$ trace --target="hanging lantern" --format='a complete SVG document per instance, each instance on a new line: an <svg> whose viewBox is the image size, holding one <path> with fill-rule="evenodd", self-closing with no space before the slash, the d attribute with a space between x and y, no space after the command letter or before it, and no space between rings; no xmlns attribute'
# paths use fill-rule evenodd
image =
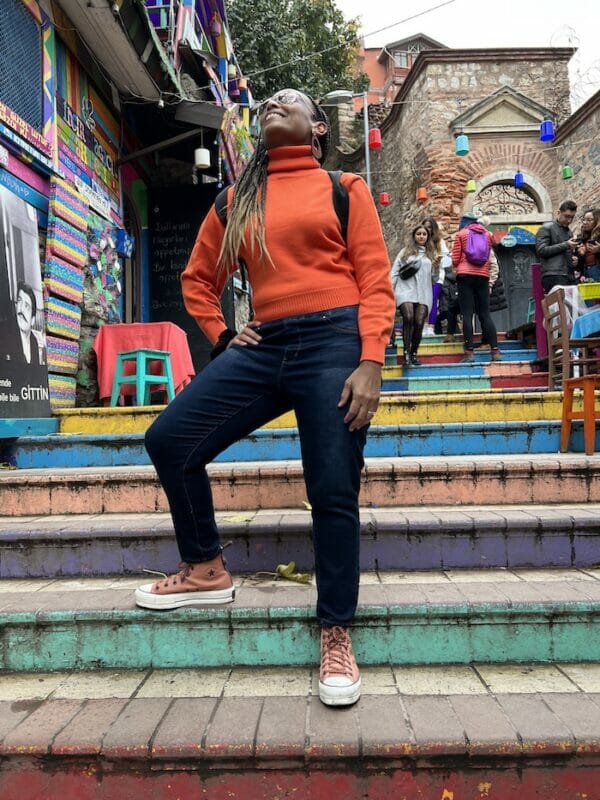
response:
<svg viewBox="0 0 600 800"><path fill-rule="evenodd" d="M243 77L239 78L238 84L240 91L246 91L248 88L248 83L247 78Z"/></svg>
<svg viewBox="0 0 600 800"><path fill-rule="evenodd" d="M388 206L390 203L390 197L388 193L386 192L380 192L379 199L380 204L383 206Z"/></svg>
<svg viewBox="0 0 600 800"><path fill-rule="evenodd" d="M564 165L562 168L562 178L566 180L572 178L573 176L573 170L571 166L569 165Z"/></svg>
<svg viewBox="0 0 600 800"><path fill-rule="evenodd" d="M456 137L455 144L455 154L458 156L465 156L470 152L468 136L462 133Z"/></svg>
<svg viewBox="0 0 600 800"><path fill-rule="evenodd" d="M382 148L382 143L381 132L379 128L373 128L369 130L368 141L369 149L374 150Z"/></svg>
<svg viewBox="0 0 600 800"><path fill-rule="evenodd" d="M474 193L476 190L476 181L473 179L469 179L467 182L466 187L466 191L469 193Z"/></svg>
<svg viewBox="0 0 600 800"><path fill-rule="evenodd" d="M525 183L525 179L523 174L520 170L515 173L514 178L514 186L517 188L521 188L523 187Z"/></svg>
<svg viewBox="0 0 600 800"><path fill-rule="evenodd" d="M554 125L553 121L549 119L546 119L542 121L540 128L540 141L545 142L551 141L555 139Z"/></svg>
<svg viewBox="0 0 600 800"><path fill-rule="evenodd" d="M215 36L220 36L222 29L220 20L216 13L215 13L211 19L210 26L211 33Z"/></svg>
<svg viewBox="0 0 600 800"><path fill-rule="evenodd" d="M425 203L428 198L428 193L426 187L418 187L416 194L416 199L418 203Z"/></svg>
<svg viewBox="0 0 600 800"><path fill-rule="evenodd" d="M210 151L206 148L202 147L194 150L194 165L196 169L205 169L209 168L211 164L210 157Z"/></svg>
<svg viewBox="0 0 600 800"><path fill-rule="evenodd" d="M236 74L237 74L235 65L233 64L229 64L227 70L228 77L230 80L236 78Z"/></svg>

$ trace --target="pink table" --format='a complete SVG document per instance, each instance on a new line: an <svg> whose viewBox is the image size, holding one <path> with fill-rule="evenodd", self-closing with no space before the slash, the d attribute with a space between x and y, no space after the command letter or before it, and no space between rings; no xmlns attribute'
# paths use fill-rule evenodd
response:
<svg viewBox="0 0 600 800"><path fill-rule="evenodd" d="M104 405L109 401L112 389L117 353L137 349L155 349L170 352L175 392L179 392L190 382L195 373L185 331L169 322L103 325L100 329L93 344L97 357L99 393L100 400ZM124 385L121 394L133 394L136 387ZM156 375L161 373L161 362L154 362L151 368L153 372L156 364ZM134 368L133 364L126 364L127 374L131 374ZM157 390L161 388L158 384Z"/></svg>

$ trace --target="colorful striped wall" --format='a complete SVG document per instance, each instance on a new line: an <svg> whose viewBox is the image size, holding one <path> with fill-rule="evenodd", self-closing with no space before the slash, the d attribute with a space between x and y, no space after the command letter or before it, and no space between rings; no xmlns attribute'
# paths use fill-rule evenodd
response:
<svg viewBox="0 0 600 800"><path fill-rule="evenodd" d="M61 179L55 178L51 181L49 204L46 259L44 278L47 294L45 307L48 354L50 400L53 409L75 406L76 380L73 376L77 371L79 355L79 340L81 321L81 307L84 279L83 268L87 261L87 229L89 208L83 197L71 186Z"/></svg>

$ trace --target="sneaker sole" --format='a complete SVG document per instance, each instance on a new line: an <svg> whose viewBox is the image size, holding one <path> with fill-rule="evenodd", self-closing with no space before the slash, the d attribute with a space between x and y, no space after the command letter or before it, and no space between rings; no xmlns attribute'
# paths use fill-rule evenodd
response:
<svg viewBox="0 0 600 800"><path fill-rule="evenodd" d="M160 595L151 592L145 587L141 587L136 590L134 595L136 604L143 608L154 610L170 610L182 607L224 604L233 602L235 598L235 588L220 590L178 593Z"/></svg>
<svg viewBox="0 0 600 800"><path fill-rule="evenodd" d="M361 679L359 681L348 686L329 686L319 682L319 695L321 702L329 706L345 706L354 704L359 700L361 692Z"/></svg>

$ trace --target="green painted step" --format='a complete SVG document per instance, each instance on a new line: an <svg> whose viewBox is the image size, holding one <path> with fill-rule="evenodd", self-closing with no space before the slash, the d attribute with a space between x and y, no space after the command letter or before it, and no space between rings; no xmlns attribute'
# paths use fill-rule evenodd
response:
<svg viewBox="0 0 600 800"><path fill-rule="evenodd" d="M14 671L47 671L71 669L124 668L132 669L245 665L250 666L311 665L318 660L318 629L314 618L315 586L244 580L234 603L226 607L190 608L161 613L135 609L132 593L135 581L41 582L26 582L21 591L3 592L0 613L0 669ZM589 661L600 661L600 572L570 569L551 573L546 581L542 571L489 571L484 577L480 573L420 574L422 582L413 574L409 581L395 573L362 586L353 633L354 649L361 664L466 664L471 662L576 661L583 656Z"/></svg>

